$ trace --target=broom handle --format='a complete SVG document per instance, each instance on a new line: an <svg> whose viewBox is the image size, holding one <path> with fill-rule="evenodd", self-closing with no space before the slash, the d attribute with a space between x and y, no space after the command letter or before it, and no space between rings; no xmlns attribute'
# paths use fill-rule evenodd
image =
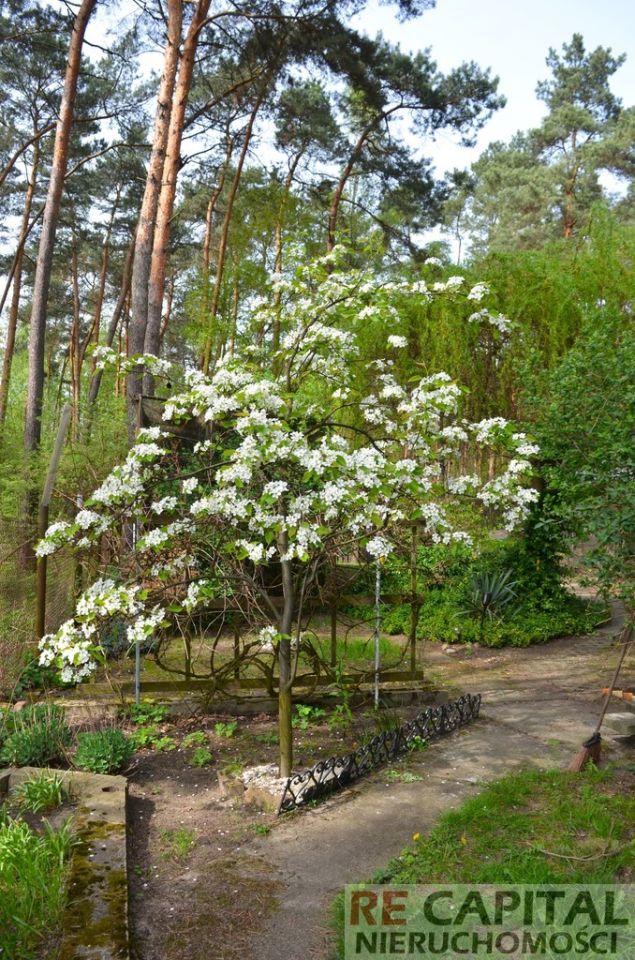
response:
<svg viewBox="0 0 635 960"><path fill-rule="evenodd" d="M621 654L612 680L605 697L602 711L593 735L599 734L609 703L618 678L627 652L633 638L633 624L632 621L625 630L623 636L623 645Z"/></svg>

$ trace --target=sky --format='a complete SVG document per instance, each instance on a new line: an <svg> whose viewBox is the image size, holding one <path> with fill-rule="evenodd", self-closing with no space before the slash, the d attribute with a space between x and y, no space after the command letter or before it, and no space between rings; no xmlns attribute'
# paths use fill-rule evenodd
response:
<svg viewBox="0 0 635 960"><path fill-rule="evenodd" d="M544 105L534 96L537 82L550 76L545 61L550 46L559 50L576 32L582 34L588 51L600 46L610 47L615 55L627 53L627 60L614 76L611 85L613 92L623 98L625 107L635 104L635 3L631 0L502 0L437 0L436 9L427 11L417 20L399 24L389 8L371 0L365 13L354 21L357 27L373 36L380 31L393 42L399 42L403 50L415 52L429 46L440 70L447 71L463 61L474 60L481 68L489 67L500 79L499 89L507 98L507 106L496 113L481 132L476 149L461 148L450 135L441 134L433 148L424 151L435 160L439 173L458 167L467 167L491 141L508 139L518 130L536 126L544 113Z"/></svg>
<svg viewBox="0 0 635 960"><path fill-rule="evenodd" d="M364 12L352 21L356 28L373 36L380 32L392 42L399 43L404 51L413 52L429 47L440 69L445 72L465 61L473 60L482 68L490 67L493 74L500 78L499 90L507 99L507 106L496 112L480 133L476 147L472 149L461 146L453 134L439 132L436 143L424 145L423 154L432 157L440 175L456 167L467 168L488 144L496 140L507 141L515 132L536 126L544 114L544 105L534 96L537 82L550 76L545 61L550 46L559 51L575 32L582 33L587 51L599 46L610 47L615 55L627 53L627 61L612 78L612 90L629 106L635 104L635 0L496 0L437 0L436 7L415 20L399 23L389 1L368 0ZM103 41L103 31L120 20L122 13L137 14L137 8L128 0L121 0L114 5L99 6L89 26L88 36ZM143 70L160 72L163 52L158 48L143 59ZM98 52L87 50L89 55L99 56Z"/></svg>

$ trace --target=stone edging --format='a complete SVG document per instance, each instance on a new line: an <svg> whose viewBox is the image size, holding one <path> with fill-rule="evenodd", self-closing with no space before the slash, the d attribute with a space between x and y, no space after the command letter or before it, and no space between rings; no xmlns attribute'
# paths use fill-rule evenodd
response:
<svg viewBox="0 0 635 960"><path fill-rule="evenodd" d="M0 771L0 796L36 774L58 775L77 801L73 827L78 841L71 858L69 884L69 901L62 920L62 938L58 960L129 960L127 863L126 846L126 812L127 782L125 777L41 768L23 767Z"/></svg>

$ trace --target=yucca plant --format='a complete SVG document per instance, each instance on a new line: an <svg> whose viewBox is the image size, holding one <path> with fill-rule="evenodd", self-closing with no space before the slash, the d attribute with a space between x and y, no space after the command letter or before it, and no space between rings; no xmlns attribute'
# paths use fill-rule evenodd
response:
<svg viewBox="0 0 635 960"><path fill-rule="evenodd" d="M475 617L479 619L479 640L483 639L485 620L498 618L517 598L516 590L517 582L512 580L513 571L509 569L504 571L489 572L479 572L472 576L466 601L466 608L460 611L459 615Z"/></svg>

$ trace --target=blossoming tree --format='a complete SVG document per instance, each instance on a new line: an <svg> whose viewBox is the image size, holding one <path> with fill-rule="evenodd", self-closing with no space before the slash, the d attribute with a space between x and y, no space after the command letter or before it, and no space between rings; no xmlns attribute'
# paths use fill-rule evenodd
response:
<svg viewBox="0 0 635 960"><path fill-rule="evenodd" d="M458 281L430 290L424 281L387 283L358 272L330 272L322 265L302 268L291 282L275 277L276 307L263 303L255 307L258 327L267 331L284 310L284 337L268 368L254 351L219 361L210 377L194 371L185 375L183 388L165 403L162 426L141 430L124 463L116 467L73 520L54 523L37 549L42 556L67 543L88 550L104 536L134 522L139 533L118 582L99 578L78 600L75 616L41 641L41 663L57 665L66 681L90 678L100 659L100 639L109 618L126 619L130 644L137 643L221 601L238 605L252 626L270 644L277 663L281 776L289 776L292 766L292 686L309 597L325 566L363 546L372 557L386 556L405 525L417 523L431 541L447 543L469 537L451 523L451 504L462 496L499 509L506 527L520 522L535 492L523 486L535 448L500 418L469 424L460 417L461 389L442 373L401 384L389 355L408 346L399 331L399 298L457 295ZM385 337L389 358L377 360L361 379L356 370L356 336L360 325L374 321L393 331ZM503 468L492 480L461 473L461 455L469 445L507 451ZM192 449L170 432L174 425L195 420L203 434ZM466 302L483 300L488 291L481 285L462 294ZM488 322L486 309L470 322Z"/></svg>

